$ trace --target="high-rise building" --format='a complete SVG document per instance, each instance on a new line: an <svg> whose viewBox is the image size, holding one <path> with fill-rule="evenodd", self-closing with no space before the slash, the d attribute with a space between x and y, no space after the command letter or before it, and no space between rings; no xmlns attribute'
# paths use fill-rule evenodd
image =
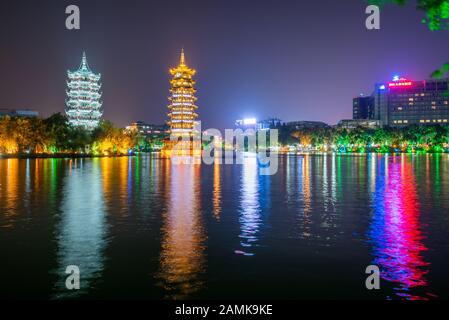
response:
<svg viewBox="0 0 449 320"><path fill-rule="evenodd" d="M417 125L449 124L449 79L438 79L419 81L413 81L405 78L395 77L393 81L386 83L381 83L376 85L373 95L374 99L374 107L375 119L380 120L381 126L387 126L398 127L416 124Z"/></svg>
<svg viewBox="0 0 449 320"><path fill-rule="evenodd" d="M372 96L368 96L360 95L360 96L353 99L353 119L357 120L360 119L374 119L374 97Z"/></svg>
<svg viewBox="0 0 449 320"><path fill-rule="evenodd" d="M172 75L170 93L170 103L168 107L170 111L168 114L169 119L168 124L170 128L171 135L182 136L192 136L194 133L195 122L198 116L199 115L195 112L198 107L194 103L198 100L194 95L196 91L194 87L195 83L192 77L196 74L196 70L188 67L185 60L184 50L182 50L179 65L176 67L170 69L170 74Z"/></svg>
<svg viewBox="0 0 449 320"><path fill-rule="evenodd" d="M82 126L89 130L91 130L98 126L100 120L103 113L101 109L102 103L100 100L102 94L100 91L101 86L100 82L101 74L94 74L89 67L85 53L84 52L79 69L75 71L68 71L67 93L66 112L70 124L74 126Z"/></svg>

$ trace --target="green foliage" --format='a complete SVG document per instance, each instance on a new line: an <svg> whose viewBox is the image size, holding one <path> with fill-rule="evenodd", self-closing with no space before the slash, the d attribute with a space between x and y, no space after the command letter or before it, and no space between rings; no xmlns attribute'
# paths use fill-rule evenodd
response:
<svg viewBox="0 0 449 320"><path fill-rule="evenodd" d="M114 125L109 121L102 121L98 127L92 132L92 137L93 141L92 146L92 150L93 154L113 155L122 154L127 154L129 150L133 148L136 144L136 133L128 132L122 129L114 127Z"/></svg>
<svg viewBox="0 0 449 320"><path fill-rule="evenodd" d="M69 125L66 116L57 113L44 120L37 118L24 118L18 117L14 118L7 116L0 118L0 153L15 154L41 154L68 153L72 154L76 153L83 154L127 154L129 149L133 148L136 142L135 135L122 129L116 128L109 121L103 121L98 128L91 132L82 127L74 127Z"/></svg>
<svg viewBox="0 0 449 320"><path fill-rule="evenodd" d="M288 132L295 141L287 144L290 145L301 145L302 147L325 151L331 150L339 152L412 152L416 151L441 152L449 150L449 126L431 125L433 126L410 126L402 128L388 128L368 129L359 127L351 130L343 128L333 128L305 129L292 131Z"/></svg>
<svg viewBox="0 0 449 320"><path fill-rule="evenodd" d="M418 9L425 12L425 18L423 18L422 22L428 25L429 29L433 31L444 29L449 30L449 0L416 0L416 5ZM383 6L387 4L391 4L404 5L412 1L404 0L369 0L368 2L379 6Z"/></svg>
<svg viewBox="0 0 449 320"><path fill-rule="evenodd" d="M425 18L422 19L422 22L428 26L431 31L443 30L444 29L449 31L449 0L416 0L416 4L417 8L425 13ZM412 1L408 0L368 0L368 4L374 4L379 6L383 6L387 4L391 4L404 5ZM435 71L431 74L431 77L436 78L441 78L449 73L449 63L446 63L439 69Z"/></svg>

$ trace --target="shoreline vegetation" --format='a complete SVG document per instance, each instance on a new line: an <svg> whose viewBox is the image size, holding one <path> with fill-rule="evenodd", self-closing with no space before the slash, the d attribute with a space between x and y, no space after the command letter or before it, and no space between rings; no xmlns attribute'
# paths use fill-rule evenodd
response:
<svg viewBox="0 0 449 320"><path fill-rule="evenodd" d="M0 158L85 158L115 156L127 156L157 151L162 149L169 136L145 137L136 132L115 127L110 121L101 121L100 125L91 132L81 127L74 127L69 125L66 116L57 113L45 119L13 117L5 116L0 118ZM449 153L449 125L437 124L417 126L409 126L401 128L386 128L368 129L360 127L352 129L341 128L337 127L296 129L283 124L272 128L278 130L278 141L271 147L280 153L299 154L304 153L315 154L324 153L355 154L378 153L382 154L407 153ZM223 146L225 150L231 150L232 146Z"/></svg>

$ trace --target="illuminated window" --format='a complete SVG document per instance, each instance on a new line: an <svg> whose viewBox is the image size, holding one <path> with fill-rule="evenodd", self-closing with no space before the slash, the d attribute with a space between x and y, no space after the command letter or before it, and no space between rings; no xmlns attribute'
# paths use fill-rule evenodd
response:
<svg viewBox="0 0 449 320"><path fill-rule="evenodd" d="M426 121L421 119L420 122L420 123L424 123Z"/></svg>
<svg viewBox="0 0 449 320"><path fill-rule="evenodd" d="M398 107L398 111L402 111L404 109L402 107Z"/></svg>
<svg viewBox="0 0 449 320"><path fill-rule="evenodd" d="M408 120L404 120L403 123L408 123Z"/></svg>
<svg viewBox="0 0 449 320"><path fill-rule="evenodd" d="M448 122L448 120L446 119L444 119L443 122Z"/></svg>

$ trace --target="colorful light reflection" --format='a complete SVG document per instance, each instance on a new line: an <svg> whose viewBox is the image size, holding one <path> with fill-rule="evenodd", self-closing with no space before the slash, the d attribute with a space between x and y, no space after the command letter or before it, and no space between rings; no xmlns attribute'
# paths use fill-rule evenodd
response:
<svg viewBox="0 0 449 320"><path fill-rule="evenodd" d="M376 188L373 199L374 209L373 219L370 228L369 237L373 247L374 260L372 263L379 266L381 270L381 278L394 284L395 293L400 298L414 300L431 298L430 294L418 294L427 284L425 276L428 272L429 263L425 262L422 253L428 250L424 244L419 220L420 214L413 168L408 159L403 158L398 162L379 161L378 165L380 173L377 177Z"/></svg>

